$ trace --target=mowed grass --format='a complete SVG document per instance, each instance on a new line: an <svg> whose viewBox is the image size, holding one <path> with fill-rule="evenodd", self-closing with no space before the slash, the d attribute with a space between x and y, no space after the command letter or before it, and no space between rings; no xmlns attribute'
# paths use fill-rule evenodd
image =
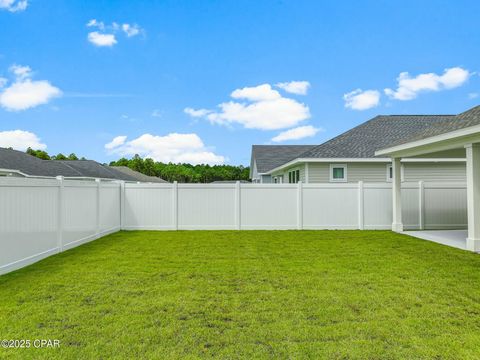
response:
<svg viewBox="0 0 480 360"><path fill-rule="evenodd" d="M260 359L264 358L361 359L480 359L480 256L475 254L385 231L208 231L166 232L141 231L117 233L42 261L29 267L0 277L0 339L60 339L60 349L0 349L0 358L39 359L120 359L231 358Z"/></svg>

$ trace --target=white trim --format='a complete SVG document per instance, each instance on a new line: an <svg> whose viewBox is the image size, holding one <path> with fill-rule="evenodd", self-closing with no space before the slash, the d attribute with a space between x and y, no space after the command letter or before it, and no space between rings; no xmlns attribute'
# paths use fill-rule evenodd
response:
<svg viewBox="0 0 480 360"><path fill-rule="evenodd" d="M427 163L432 162L430 163L447 162L466 162L466 158L405 158L401 159L402 164L403 163Z"/></svg>
<svg viewBox="0 0 480 360"><path fill-rule="evenodd" d="M480 133L480 125L476 125L470 127L452 131L442 134L415 141L409 142L399 145L383 149L375 152L375 156L384 155L390 155L394 153L412 149L417 147L431 145L443 141L452 140L457 138L466 136L473 135Z"/></svg>
<svg viewBox="0 0 480 360"><path fill-rule="evenodd" d="M308 184L309 182L309 164L310 163L306 162L304 167L305 171L304 169L305 183Z"/></svg>
<svg viewBox="0 0 480 360"><path fill-rule="evenodd" d="M260 175L268 175L281 170L297 164L298 163L356 163L360 162L369 163L391 163L391 158L298 158L277 167L265 173L257 174ZM410 158L408 159L402 159L401 162L466 162L465 158Z"/></svg>
<svg viewBox="0 0 480 360"><path fill-rule="evenodd" d="M390 164L386 164L386 181L388 182L392 182L393 174L393 167L391 163ZM389 176L392 174L392 177Z"/></svg>
<svg viewBox="0 0 480 360"><path fill-rule="evenodd" d="M391 162L391 158L297 158L279 166L269 171L264 174L272 174L272 173L294 165L301 163L335 163L342 162L340 163L347 162L351 163L358 162L372 162L376 163L380 162Z"/></svg>
<svg viewBox="0 0 480 360"><path fill-rule="evenodd" d="M341 182L346 182L348 181L347 170L347 164L330 164L330 172L329 170L330 178L330 182L336 182L334 183ZM333 169L335 168L343 168L343 174L345 176L341 179L335 179L333 176Z"/></svg>
<svg viewBox="0 0 480 360"><path fill-rule="evenodd" d="M286 172L288 176L288 183L291 184L295 184L299 182L300 180L300 169L299 167L296 167L292 168L287 170L289 171ZM298 170L298 179L295 179L297 181L292 183L290 181L290 173L292 172L294 173L294 177L296 178L296 173Z"/></svg>

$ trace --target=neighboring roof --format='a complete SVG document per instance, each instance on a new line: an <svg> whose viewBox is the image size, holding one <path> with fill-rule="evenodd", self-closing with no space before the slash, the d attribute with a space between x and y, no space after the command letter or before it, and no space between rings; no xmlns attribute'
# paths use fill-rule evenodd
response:
<svg viewBox="0 0 480 360"><path fill-rule="evenodd" d="M128 175L132 177L138 179L136 180L142 182L161 183L166 183L168 182L158 177L150 176L141 173L131 169L129 167L125 166L108 166L109 170L116 172L117 171L123 174Z"/></svg>
<svg viewBox="0 0 480 360"><path fill-rule="evenodd" d="M477 125L480 125L480 106L477 106L455 116L451 116L443 121L431 125L415 133L396 142L389 144L382 148L387 148L419 140L422 140L431 137L466 128Z"/></svg>
<svg viewBox="0 0 480 360"><path fill-rule="evenodd" d="M395 143L411 138L418 134L455 119L455 115L380 115L342 134L295 157L290 158L289 160L296 158L375 158L375 151L388 147Z"/></svg>
<svg viewBox="0 0 480 360"><path fill-rule="evenodd" d="M128 176L121 176L121 174L117 172L110 171L109 167L92 160L55 160L54 162L58 161L67 166L75 170L80 173L82 177L103 178L111 178L120 180L133 181L137 181L134 177Z"/></svg>
<svg viewBox="0 0 480 360"><path fill-rule="evenodd" d="M53 177L57 176L72 177L83 177L112 179L136 182L163 182L163 180L158 178L150 179L151 177L132 171L134 173L126 173L108 166L103 165L93 160L43 160L20 151L4 148L0 148L0 169L6 169L20 172L28 176L32 176Z"/></svg>
<svg viewBox="0 0 480 360"><path fill-rule="evenodd" d="M255 160L258 173L265 173L285 163L303 153L315 147L315 145L253 145L252 147L251 170L253 167L253 161Z"/></svg>
<svg viewBox="0 0 480 360"><path fill-rule="evenodd" d="M0 168L13 170L17 170L27 175L34 176L39 176L54 177L58 175L73 177L83 176L78 171L66 165L61 162L45 160L40 159L20 151L13 150L4 148L0 148Z"/></svg>

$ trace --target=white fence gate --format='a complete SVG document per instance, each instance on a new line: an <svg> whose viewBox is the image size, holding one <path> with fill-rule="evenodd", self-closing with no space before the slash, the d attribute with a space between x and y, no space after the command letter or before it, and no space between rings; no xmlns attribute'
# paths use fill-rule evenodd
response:
<svg viewBox="0 0 480 360"><path fill-rule="evenodd" d="M392 220L391 185L386 183L304 184L140 184L46 179L0 178L0 274L20 268L55 253L69 249L109 233L124 229L158 230L223 229L390 229ZM403 218L405 229L444 229L467 228L466 184L426 183L420 182L402 184Z"/></svg>

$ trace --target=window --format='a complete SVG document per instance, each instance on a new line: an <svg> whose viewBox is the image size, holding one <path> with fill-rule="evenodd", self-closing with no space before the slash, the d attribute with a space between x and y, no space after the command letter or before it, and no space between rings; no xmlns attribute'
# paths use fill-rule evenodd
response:
<svg viewBox="0 0 480 360"><path fill-rule="evenodd" d="M298 183L300 180L300 171L298 170L292 170L288 172L289 183Z"/></svg>
<svg viewBox="0 0 480 360"><path fill-rule="evenodd" d="M390 182L392 181L393 177L393 168L391 164L387 164L387 181ZM404 167L402 163L400 170L401 178L402 183L404 180Z"/></svg>
<svg viewBox="0 0 480 360"><path fill-rule="evenodd" d="M391 182L393 177L393 168L391 164L387 164L387 181Z"/></svg>
<svg viewBox="0 0 480 360"><path fill-rule="evenodd" d="M330 167L330 181L333 182L346 182L347 180L347 166L343 164L342 165L338 164L331 164Z"/></svg>

